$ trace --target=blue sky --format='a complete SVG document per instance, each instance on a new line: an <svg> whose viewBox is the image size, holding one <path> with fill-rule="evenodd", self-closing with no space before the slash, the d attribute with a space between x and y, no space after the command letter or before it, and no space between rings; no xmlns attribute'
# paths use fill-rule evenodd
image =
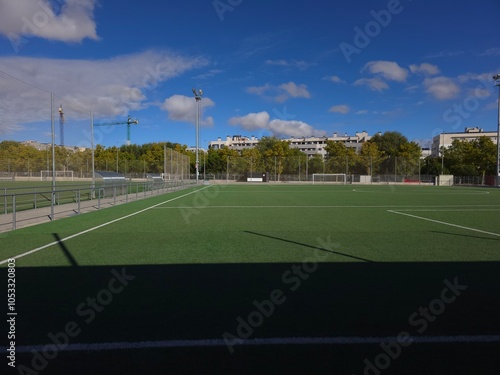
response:
<svg viewBox="0 0 500 375"><path fill-rule="evenodd" d="M462 131L466 126L478 126L487 130L496 130L497 90L491 77L500 71L500 4L498 0L459 1L403 0L302 1L224 0L150 1L131 2L84 0L0 0L0 71L56 95L64 104L67 130L65 144L83 145L88 137L81 112L92 109L96 123L124 121L129 114L141 122L132 128L132 143L168 141L191 145L195 143L195 101L190 88L203 88L203 115L200 139L202 148L211 140L235 134L260 137L271 134L280 137L343 134L365 130L372 135L379 131L398 131L423 145L440 132ZM16 100L16 114L5 105L1 108L0 139L50 141L49 130L31 99L27 104L22 88L6 84L3 79L0 102ZM126 135L125 127L115 127L99 133L97 142L109 146L124 144ZM42 95L45 107L48 99Z"/></svg>

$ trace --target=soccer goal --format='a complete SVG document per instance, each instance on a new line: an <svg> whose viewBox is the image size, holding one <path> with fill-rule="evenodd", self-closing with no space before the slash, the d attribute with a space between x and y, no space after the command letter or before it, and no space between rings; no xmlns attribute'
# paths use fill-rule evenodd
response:
<svg viewBox="0 0 500 375"><path fill-rule="evenodd" d="M63 178L74 180L74 171L68 170L64 171L55 171L55 177L58 178ZM53 171L51 170L42 170L40 171L41 181L43 181L47 180L53 176Z"/></svg>
<svg viewBox="0 0 500 375"><path fill-rule="evenodd" d="M328 183L345 184L347 183L347 179L346 174L328 174L316 173L312 175L312 180L314 186L314 184L323 183Z"/></svg>

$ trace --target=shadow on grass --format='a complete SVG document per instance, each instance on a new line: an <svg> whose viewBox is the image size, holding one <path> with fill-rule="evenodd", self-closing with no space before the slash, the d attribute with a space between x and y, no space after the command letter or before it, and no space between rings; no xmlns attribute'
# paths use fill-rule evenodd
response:
<svg viewBox="0 0 500 375"><path fill-rule="evenodd" d="M440 263L351 263L319 263L314 271L296 272L298 264L119 265L115 266L45 267L17 267L16 272L16 342L18 346L51 343L48 334L63 333L68 322L74 322L80 331L69 343L91 343L210 339L221 339L225 331L238 336L238 325L260 312L256 305L263 306L275 290L280 290L285 301L273 305L271 313L252 324L247 338L360 336L365 337L394 336L403 331L416 335L418 326L410 324L409 317L421 308L428 309L432 301L441 298L445 279L468 287L428 325L422 335L463 335L500 334L500 262ZM231 355L226 347L187 347L89 352L62 352L50 362L45 373L55 374L204 373L332 373L363 373L364 358L373 358L382 351L379 345L266 345L257 347L235 345L235 353ZM417 344L403 349L404 353L393 363L400 373L451 373L485 373L499 363L498 352L500 344L437 345L433 347ZM17 353L18 363L29 365L33 357L32 353ZM128 280L126 285L114 280L117 275Z"/></svg>
<svg viewBox="0 0 500 375"><path fill-rule="evenodd" d="M314 246L307 244L302 243L281 238L264 234L248 231L243 232L258 236L265 237L271 239L302 246L316 250L322 251L356 260L366 262L371 262L375 263L374 261L367 259L340 252L322 248L318 246Z"/></svg>
<svg viewBox="0 0 500 375"><path fill-rule="evenodd" d="M487 240L500 241L500 238L494 238L485 234L486 235L481 236L464 234L454 233L447 232L441 231L431 231L432 233L441 234L452 236L457 236L469 238L479 239L483 240Z"/></svg>
<svg viewBox="0 0 500 375"><path fill-rule="evenodd" d="M54 238L55 238L58 243L58 245L61 249L63 253L68 260L72 266L77 267L78 265L77 261L76 260L66 246L61 240L60 236L56 233L53 233Z"/></svg>

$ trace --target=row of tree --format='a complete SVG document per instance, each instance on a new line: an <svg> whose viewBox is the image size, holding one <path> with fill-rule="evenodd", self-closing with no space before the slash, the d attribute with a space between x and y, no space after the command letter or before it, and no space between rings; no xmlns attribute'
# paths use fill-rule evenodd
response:
<svg viewBox="0 0 500 375"><path fill-rule="evenodd" d="M213 174L243 174L250 171L261 172L266 171L277 175L288 174L335 173L362 174L392 174L405 175L428 174L432 175L445 174L468 176L482 176L495 174L496 164L496 146L489 137L481 137L472 142L455 140L450 148L441 150L443 155L437 158L429 157L421 161L421 148L417 143L411 142L399 132L387 132L373 136L370 141L363 143L359 151L340 142L328 141L325 148L327 155L326 159L319 155L308 157L298 149L291 147L289 142L272 137L263 137L256 147L243 150L239 152L230 148L214 149L199 153L200 173ZM191 174L195 172L195 153L187 150L187 146L174 143L166 142L140 145L124 145L120 147L105 147L97 145L94 154L96 170L117 170L125 174L162 173L164 166L164 146L189 157ZM2 141L0 145L0 172L37 172L51 169L51 149L41 150L13 141ZM56 170L70 170L82 175L91 174L91 150L77 152L55 146Z"/></svg>

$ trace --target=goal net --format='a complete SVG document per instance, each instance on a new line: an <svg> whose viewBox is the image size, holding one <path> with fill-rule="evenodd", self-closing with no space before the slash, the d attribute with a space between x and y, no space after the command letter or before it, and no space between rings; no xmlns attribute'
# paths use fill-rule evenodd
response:
<svg viewBox="0 0 500 375"><path fill-rule="evenodd" d="M64 178L71 179L72 182L74 178L74 171L68 170L65 171L55 171L55 177L58 178ZM41 175L41 182L50 178L51 179L53 175L53 171L51 170L42 170L40 171Z"/></svg>
<svg viewBox="0 0 500 375"><path fill-rule="evenodd" d="M314 186L314 184L323 183L329 183L346 184L347 181L346 174L326 174L316 173L312 175L312 180Z"/></svg>

